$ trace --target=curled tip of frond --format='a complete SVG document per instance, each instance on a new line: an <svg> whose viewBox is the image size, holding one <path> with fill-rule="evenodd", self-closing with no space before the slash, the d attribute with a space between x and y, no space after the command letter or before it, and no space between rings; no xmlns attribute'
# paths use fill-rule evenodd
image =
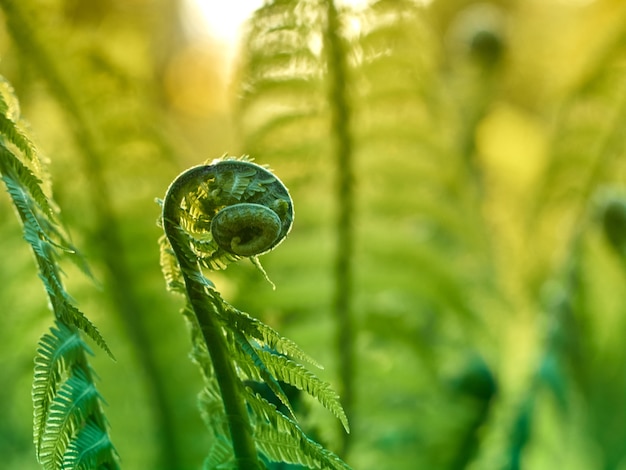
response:
<svg viewBox="0 0 626 470"><path fill-rule="evenodd" d="M257 256L271 251L285 239L291 228L294 216L293 202L286 187L273 173L263 166L252 163L249 158L225 156L209 164L193 167L180 174L169 187L163 203L162 224L170 243L180 261L184 261L191 267L199 264L213 270L222 269L232 261L247 257Z"/></svg>

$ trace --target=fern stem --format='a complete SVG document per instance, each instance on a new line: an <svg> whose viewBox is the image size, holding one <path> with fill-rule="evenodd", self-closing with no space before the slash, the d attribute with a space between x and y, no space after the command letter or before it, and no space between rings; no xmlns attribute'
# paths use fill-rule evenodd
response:
<svg viewBox="0 0 626 470"><path fill-rule="evenodd" d="M178 214L187 185L197 186L196 181L201 178L207 167L201 166L185 172L174 181L168 190L163 205L163 228L180 266L189 300L196 317L213 365L215 376L219 386L230 432L235 456L239 470L256 470L260 468L246 406L245 398L228 351L223 331L218 321L221 305L220 300L214 296L198 278L197 274L200 269L197 262L190 261L190 256L183 252L185 245L180 243L179 236Z"/></svg>
<svg viewBox="0 0 626 470"><path fill-rule="evenodd" d="M327 0L327 18L326 41L329 82L329 98L332 115L332 126L335 136L335 154L337 165L337 197L339 206L337 217L337 250L335 262L336 287L334 309L338 325L337 341L339 358L340 382L339 391L348 420L352 421L352 416L354 388L353 384L354 368L354 323L351 312L352 284L353 232L352 221L354 209L352 156L353 148L350 127L351 114L348 99L345 49L340 33L340 23L337 10L333 0ZM348 435L342 432L341 454L346 454L349 445Z"/></svg>

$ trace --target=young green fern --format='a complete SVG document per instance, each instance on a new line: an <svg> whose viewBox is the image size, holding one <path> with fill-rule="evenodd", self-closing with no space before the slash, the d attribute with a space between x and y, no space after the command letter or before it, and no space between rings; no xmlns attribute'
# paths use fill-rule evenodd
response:
<svg viewBox="0 0 626 470"><path fill-rule="evenodd" d="M269 170L244 158L236 159L229 157L189 169L176 178L169 188L163 203L162 223L165 234L161 240L161 264L168 288L185 296L187 304L183 312L191 326L193 349L192 357L203 373L205 387L200 397L201 412L213 436L213 444L205 463L205 468L265 469L265 461L289 462L315 468L345 469L350 468L336 456L307 437L298 424L281 382L292 385L314 397L340 420L348 432L348 422L336 394L322 381L295 360L302 360L318 365L293 342L281 336L271 328L226 302L202 271L202 267L212 270L223 269L232 261L248 256L259 267L257 256L273 249L287 236L293 221L293 204L286 188ZM264 382L289 412L285 415L245 384Z"/></svg>
<svg viewBox="0 0 626 470"><path fill-rule="evenodd" d="M92 371L86 357L92 353L80 336L81 329L111 356L111 352L97 329L74 305L63 284L58 260L61 254L71 255L86 270L75 249L61 229L54 205L42 189L41 168L36 149L19 124L19 109L11 87L4 79L0 79L0 174L23 226L24 237L31 247L55 318L55 325L40 341L35 360L35 370L32 395L34 408L34 440L38 462L47 470L63 469L118 468L117 456L108 434L106 421L101 408L101 398L95 386Z"/></svg>

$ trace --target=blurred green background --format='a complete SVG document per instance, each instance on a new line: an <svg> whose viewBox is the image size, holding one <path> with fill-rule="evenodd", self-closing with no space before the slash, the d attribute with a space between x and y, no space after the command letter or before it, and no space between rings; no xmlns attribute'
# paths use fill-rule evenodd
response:
<svg viewBox="0 0 626 470"><path fill-rule="evenodd" d="M343 334L353 346L354 368L350 376L340 376L339 324L335 312L338 215L346 202L336 184L342 169L334 153L339 127L331 118L338 104L329 97L334 75L328 73L325 51L328 43L325 0L268 1L249 18L236 45L208 30L192 3L181 0L1 0L0 73L13 84L34 139L48 163L51 185L68 229L95 272L97 285L66 262L68 290L88 317L100 328L118 362L96 349L92 364L99 377L114 440L126 469L199 469L209 444L195 404L202 380L188 357L190 343L177 299L166 293L158 262L158 199L179 171L225 154L247 154L272 167L290 189L297 211L291 237L261 261L277 288L275 292L251 264L243 262L210 276L226 299L294 340L326 367L319 375L340 390L352 383L349 411L353 431L346 444L333 417L313 404L302 417L303 425L331 450L347 449L343 458L356 469L626 469L626 219L624 201L626 177L626 4L620 0L382 1L338 4L346 74L344 79L352 168L351 250L344 254L351 269L347 301L353 327ZM30 391L36 343L53 321L34 264L7 196L0 198L0 467L35 470ZM214 23L225 23L234 1L212 12Z"/></svg>

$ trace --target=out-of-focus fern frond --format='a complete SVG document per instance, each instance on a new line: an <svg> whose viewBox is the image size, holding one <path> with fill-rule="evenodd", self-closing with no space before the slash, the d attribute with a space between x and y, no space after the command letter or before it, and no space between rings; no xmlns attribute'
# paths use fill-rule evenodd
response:
<svg viewBox="0 0 626 470"><path fill-rule="evenodd" d="M364 187L361 198L367 206L376 208L381 217L419 217L419 222L429 233L432 243L447 243L447 249L455 247L475 249L481 247L480 214L472 210L475 200L473 175L466 171L465 156L461 155L455 141L460 131L454 112L447 101L447 91L437 76L437 50L433 33L427 25L423 8L411 0L397 2L382 0L376 2L361 15L362 31L355 40L355 46L360 52L353 66L356 93L354 97L355 117L354 133L357 156L363 173L379 175L380 184L390 184L394 187ZM458 207L464 207L464 211L459 214ZM467 103L468 108L475 103Z"/></svg>
<svg viewBox="0 0 626 470"><path fill-rule="evenodd" d="M626 32L621 21L619 29L610 35L610 39L590 70L581 78L578 84L564 100L557 112L550 144L550 157L531 209L529 229L533 231L533 236L542 235L552 243L548 246L555 256L567 256L569 246L560 239L556 240L547 225L557 213L564 227L571 227L576 231L581 229L591 198L600 186L613 183L624 170L623 156L626 143L622 126L626 118L626 85L622 79L625 72L624 61L626 54ZM557 257L551 261L563 261Z"/></svg>
<svg viewBox="0 0 626 470"><path fill-rule="evenodd" d="M236 470L236 465L234 461L232 450L224 440L215 438L212 443L210 450L203 464L203 469L206 470L220 469L229 470Z"/></svg>
<svg viewBox="0 0 626 470"><path fill-rule="evenodd" d="M462 101L451 91L452 85L442 71L441 39L429 22L429 13L421 2L409 0L383 0L370 2L361 9L338 8L332 26L327 2L267 2L248 27L239 79L241 101L238 118L247 153L266 152L284 168L301 168L306 157L306 171L294 171L299 192L315 228L327 230L329 213L354 232L354 254L339 241L334 249L350 251L333 272L319 275L327 278L351 263L355 278L342 288L359 317L349 329L352 337L359 335L360 319L366 318L365 324L384 324L390 338L410 335L387 307L397 308L396 314L424 324L424 336L428 328L445 330L451 317L463 324L458 336L484 335L479 327L481 315L477 300L495 283L481 197L481 184L476 166L474 141L479 123L474 111L481 116L487 102ZM345 150L347 141L353 173L344 179L340 166L346 163L332 154L333 142ZM432 351L441 344L430 344L417 350L431 363L438 354ZM349 348L350 337L344 335L336 341L341 355ZM310 245L320 257L330 258L315 239ZM339 296L334 296L343 313L350 310ZM285 53L297 48L304 49L289 61ZM370 394L370 385L363 381L358 393ZM346 70L337 75L337 63L345 60ZM339 371L343 380L349 380L347 369ZM319 154L314 161L307 152L313 150ZM330 28L338 41L331 45ZM350 400L348 391L341 390L343 399ZM317 14L307 16L306 11L317 8ZM367 357L357 358L361 364L369 362ZM289 40L282 44L282 34L288 34ZM351 205L348 216L341 209ZM423 311L406 299L424 306ZM318 47L316 36L324 39Z"/></svg>
<svg viewBox="0 0 626 470"><path fill-rule="evenodd" d="M281 1L268 2L253 14L245 34L246 41L242 49L239 89L238 116L244 141L244 151L260 161L266 161L279 155L316 160L324 148L326 143L319 137L328 134L323 73L325 69L321 53L322 43L321 26L323 19L320 0L308 0L303 2ZM294 172L294 177L305 177Z"/></svg>

